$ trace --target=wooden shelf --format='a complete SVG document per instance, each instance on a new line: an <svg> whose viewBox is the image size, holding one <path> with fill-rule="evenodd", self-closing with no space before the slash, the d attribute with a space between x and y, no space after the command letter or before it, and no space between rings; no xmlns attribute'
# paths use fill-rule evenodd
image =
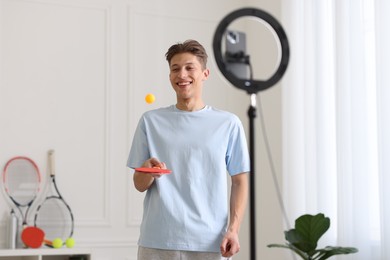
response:
<svg viewBox="0 0 390 260"><path fill-rule="evenodd" d="M88 250L82 249L14 249L12 250L8 249L0 250L0 260L92 260L91 254Z"/></svg>

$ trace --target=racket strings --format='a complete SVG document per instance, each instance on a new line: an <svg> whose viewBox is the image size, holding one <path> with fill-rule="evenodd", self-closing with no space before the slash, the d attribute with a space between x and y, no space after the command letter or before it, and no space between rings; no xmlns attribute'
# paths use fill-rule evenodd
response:
<svg viewBox="0 0 390 260"><path fill-rule="evenodd" d="M68 205L60 198L56 196L51 196L46 198L46 199L37 210L37 213L35 217L35 226L36 226L44 230L46 239L50 240L54 240L56 238L61 238L64 242L68 238L72 237L73 233L74 223L73 215Z"/></svg>
<svg viewBox="0 0 390 260"><path fill-rule="evenodd" d="M4 172L4 179L5 189L15 204L19 206L29 206L35 198L39 192L40 188L40 175L38 170L36 166L30 161L26 159L15 159L8 164Z"/></svg>

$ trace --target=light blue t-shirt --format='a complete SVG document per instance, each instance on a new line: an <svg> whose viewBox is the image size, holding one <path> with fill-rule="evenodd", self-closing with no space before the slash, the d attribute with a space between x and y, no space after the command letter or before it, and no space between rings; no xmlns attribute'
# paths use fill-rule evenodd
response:
<svg viewBox="0 0 390 260"><path fill-rule="evenodd" d="M220 244L227 227L228 211L227 172L232 176L250 170L249 155L245 134L240 120L233 114L207 106L201 110L193 112L181 111L173 105L168 107L145 112L140 120L134 136L127 164L131 168L140 167L149 157L154 157L165 163L172 172L157 179L148 190L144 200L144 211L139 241L139 246L163 249L213 252L219 252Z"/></svg>

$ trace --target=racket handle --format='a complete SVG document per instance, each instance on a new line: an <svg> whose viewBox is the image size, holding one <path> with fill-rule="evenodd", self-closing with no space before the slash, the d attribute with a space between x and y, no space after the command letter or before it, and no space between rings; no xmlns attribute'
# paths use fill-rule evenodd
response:
<svg viewBox="0 0 390 260"><path fill-rule="evenodd" d="M16 248L17 234L18 221L14 211L12 209L10 216L9 224L8 243L8 248L10 249L14 249Z"/></svg>
<svg viewBox="0 0 390 260"><path fill-rule="evenodd" d="M53 149L48 151L48 160L50 176L54 176L55 174L55 152Z"/></svg>
<svg viewBox="0 0 390 260"><path fill-rule="evenodd" d="M43 245L44 244L49 247L53 247L52 242L52 241L44 239L43 241Z"/></svg>

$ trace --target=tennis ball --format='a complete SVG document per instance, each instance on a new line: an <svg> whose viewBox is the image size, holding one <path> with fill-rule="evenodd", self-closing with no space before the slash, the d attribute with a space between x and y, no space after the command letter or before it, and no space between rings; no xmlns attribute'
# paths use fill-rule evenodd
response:
<svg viewBox="0 0 390 260"><path fill-rule="evenodd" d="M152 104L155 100L155 96L152 94L148 94L145 96L145 100L148 104Z"/></svg>
<svg viewBox="0 0 390 260"><path fill-rule="evenodd" d="M68 238L66 241L66 246L69 248L73 248L75 244L75 240L72 238Z"/></svg>
<svg viewBox="0 0 390 260"><path fill-rule="evenodd" d="M61 238L57 238L53 240L52 243L53 248L61 248L63 246L63 242Z"/></svg>

